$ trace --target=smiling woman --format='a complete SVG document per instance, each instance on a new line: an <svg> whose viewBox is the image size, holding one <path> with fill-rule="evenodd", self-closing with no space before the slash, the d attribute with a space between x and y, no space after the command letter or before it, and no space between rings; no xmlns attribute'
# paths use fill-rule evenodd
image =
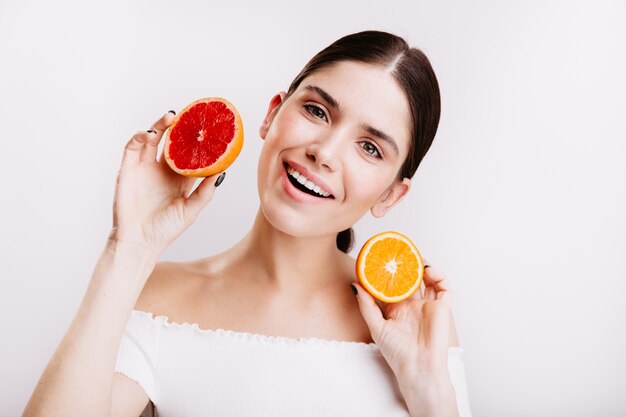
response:
<svg viewBox="0 0 626 417"><path fill-rule="evenodd" d="M286 95L291 96L298 88L304 79L313 73L338 62L369 64L382 70L393 78L395 86L401 88L403 95L402 102L408 102L411 122L406 121L399 126L410 126L408 152L398 173L398 179L411 178L430 147L436 133L440 116L440 97L438 83L429 61L422 51L410 47L402 38L395 36L381 36L381 32L367 31L355 36L347 36L321 51L310 60L292 82ZM361 129L373 137L388 144L398 155L399 151L396 141L386 133L367 124L361 124ZM303 88L308 91L313 91L335 112L340 113L339 101L319 86L307 85ZM338 233L337 244L342 251L347 252L352 248L353 233L350 228ZM365 103L369 102L384 105L375 94L369 93L363 98ZM363 145L370 154L381 155L379 149L366 141ZM320 117L327 117L327 113L313 105L313 112Z"/></svg>
<svg viewBox="0 0 626 417"><path fill-rule="evenodd" d="M369 30L343 37L316 55L288 87L272 97L258 133L264 141L258 164L259 209L251 230L237 244L221 253L188 262L156 262L166 247L194 222L225 176L208 177L192 192L194 181L174 173L156 154L157 145L175 116L168 112L147 131L135 134L126 146L117 184L113 227L80 309L35 390L24 415L98 415L137 416L151 402L160 416L209 416L216 415L296 416L345 415L376 416L470 416L463 367L450 310L449 288L446 279L430 265L424 273L425 290L397 304L378 303L354 280L355 260L348 255L352 226L367 212L382 217L409 193L412 177L435 136L439 117L439 92L436 78L426 56L395 35Z"/></svg>

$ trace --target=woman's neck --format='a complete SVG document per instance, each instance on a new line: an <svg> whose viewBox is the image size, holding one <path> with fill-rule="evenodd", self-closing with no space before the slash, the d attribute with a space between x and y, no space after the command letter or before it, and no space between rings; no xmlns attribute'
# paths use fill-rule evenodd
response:
<svg viewBox="0 0 626 417"><path fill-rule="evenodd" d="M245 269L253 272L255 281L261 280L272 286L275 291L288 294L309 294L338 284L337 276L345 267L346 257L336 246L336 236L309 237L305 238L288 235L277 229L268 221L260 208L251 230L234 248L239 259L245 263Z"/></svg>

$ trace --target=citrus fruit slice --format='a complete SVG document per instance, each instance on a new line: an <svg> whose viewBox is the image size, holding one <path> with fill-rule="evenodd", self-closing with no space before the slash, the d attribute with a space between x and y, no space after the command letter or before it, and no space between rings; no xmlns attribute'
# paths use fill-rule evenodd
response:
<svg viewBox="0 0 626 417"><path fill-rule="evenodd" d="M237 110L228 100L217 97L198 99L186 106L175 118L167 131L163 151L166 162L175 172L188 177L206 177L223 171L234 162L241 150L243 143L243 126L241 118Z"/></svg>
<svg viewBox="0 0 626 417"><path fill-rule="evenodd" d="M399 302L409 297L417 291L421 284L423 278L424 266L422 258L417 248L409 238L397 232L389 231L374 235L364 244L356 260L356 274L360 283L373 297L384 302L391 303Z"/></svg>

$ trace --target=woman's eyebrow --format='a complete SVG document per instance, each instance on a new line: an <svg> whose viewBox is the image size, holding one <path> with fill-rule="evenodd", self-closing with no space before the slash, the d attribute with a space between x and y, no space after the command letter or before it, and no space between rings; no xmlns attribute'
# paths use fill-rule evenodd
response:
<svg viewBox="0 0 626 417"><path fill-rule="evenodd" d="M305 85L305 90L316 92L319 95L332 107L337 111L340 111L340 107L339 104L333 97L320 87L311 85L307 85L306 87Z"/></svg>
<svg viewBox="0 0 626 417"><path fill-rule="evenodd" d="M364 124L360 127L366 131L370 134L389 144L392 148L396 154L399 154L399 149L397 144L395 140L389 135L380 130L368 125ZM339 112L340 110L340 106L337 100L336 100L328 93L319 86L310 85L306 85L304 88L305 90L315 92L334 109Z"/></svg>
<svg viewBox="0 0 626 417"><path fill-rule="evenodd" d="M397 155L399 155L399 149L397 144L394 139L385 133L379 130L368 125L362 124L361 128L366 131L372 135L389 144Z"/></svg>

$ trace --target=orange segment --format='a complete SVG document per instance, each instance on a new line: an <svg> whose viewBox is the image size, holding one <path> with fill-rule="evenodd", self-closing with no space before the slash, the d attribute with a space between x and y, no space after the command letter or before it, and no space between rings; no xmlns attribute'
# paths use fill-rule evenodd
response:
<svg viewBox="0 0 626 417"><path fill-rule="evenodd" d="M423 260L417 248L409 238L397 232L389 231L375 235L364 244L357 258L356 265L356 274L361 285L373 296L379 300L389 303L399 302L413 295L420 287L423 277Z"/></svg>
<svg viewBox="0 0 626 417"><path fill-rule="evenodd" d="M175 118L167 131L163 150L165 159L170 168L179 174L191 177L206 177L223 171L234 162L242 149L243 141L243 126L241 118L237 110L228 100L217 97L198 99L185 107Z"/></svg>

